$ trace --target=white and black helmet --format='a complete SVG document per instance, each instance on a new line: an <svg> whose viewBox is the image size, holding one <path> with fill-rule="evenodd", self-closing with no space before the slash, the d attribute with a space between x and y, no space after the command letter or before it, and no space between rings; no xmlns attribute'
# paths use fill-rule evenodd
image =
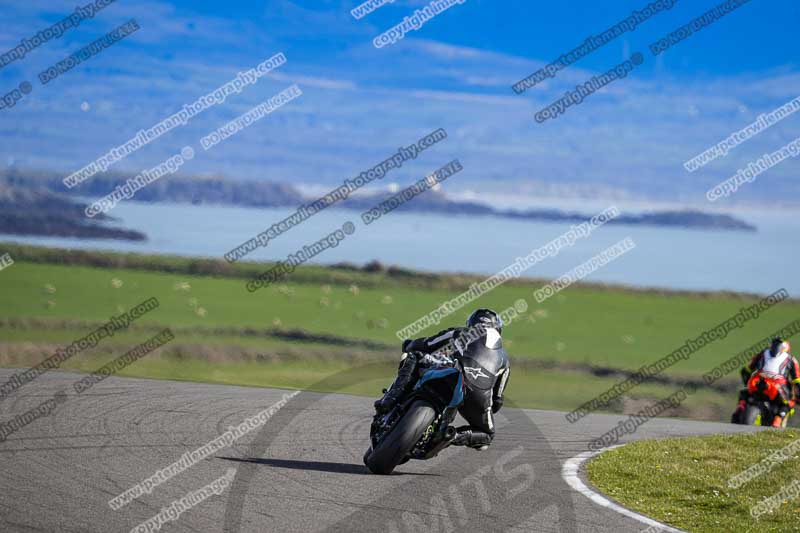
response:
<svg viewBox="0 0 800 533"><path fill-rule="evenodd" d="M502 319L493 311L489 309L485 309L481 308L474 311L468 318L466 322L467 329L479 325L489 328L493 328L500 332L502 331L502 325L503 327Z"/></svg>
<svg viewBox="0 0 800 533"><path fill-rule="evenodd" d="M788 353L790 350L790 344L786 341L781 338L777 337L772 339L770 348L769 353L772 357L776 357L783 353Z"/></svg>

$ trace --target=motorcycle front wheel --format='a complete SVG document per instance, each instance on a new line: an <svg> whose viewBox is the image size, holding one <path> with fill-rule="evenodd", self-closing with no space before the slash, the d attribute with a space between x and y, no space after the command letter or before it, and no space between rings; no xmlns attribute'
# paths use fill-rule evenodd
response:
<svg viewBox="0 0 800 533"><path fill-rule="evenodd" d="M763 425L763 421L762 412L761 408L755 405L747 405L743 414L742 415L742 423L745 425Z"/></svg>

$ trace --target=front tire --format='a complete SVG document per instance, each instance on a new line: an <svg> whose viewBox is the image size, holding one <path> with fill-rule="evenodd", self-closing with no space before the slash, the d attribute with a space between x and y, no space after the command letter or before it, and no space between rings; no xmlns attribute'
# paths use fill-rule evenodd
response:
<svg viewBox="0 0 800 533"><path fill-rule="evenodd" d="M745 425L763 425L763 420L762 413L760 407L753 405L747 405L743 414L742 415L742 423Z"/></svg>
<svg viewBox="0 0 800 533"><path fill-rule="evenodd" d="M436 419L436 411L425 401L415 401L390 432L364 459L365 464L372 473L383 475L388 475L403 461L408 453L420 439L427 428Z"/></svg>

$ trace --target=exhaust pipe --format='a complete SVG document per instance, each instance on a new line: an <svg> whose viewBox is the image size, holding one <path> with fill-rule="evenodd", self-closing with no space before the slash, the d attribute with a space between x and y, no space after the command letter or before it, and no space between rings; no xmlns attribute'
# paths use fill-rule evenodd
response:
<svg viewBox="0 0 800 533"><path fill-rule="evenodd" d="M424 459L429 459L436 456L440 451L450 445L451 442L455 437L457 433L456 429L452 426L449 426L445 429L443 439L437 443L424 457Z"/></svg>

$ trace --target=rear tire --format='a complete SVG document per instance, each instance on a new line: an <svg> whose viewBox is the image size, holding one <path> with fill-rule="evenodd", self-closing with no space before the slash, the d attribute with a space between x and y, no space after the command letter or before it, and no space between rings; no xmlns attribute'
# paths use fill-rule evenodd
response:
<svg viewBox="0 0 800 533"><path fill-rule="evenodd" d="M403 462L407 455L422 436L426 429L436 419L436 412L426 401L415 401L390 432L365 458L365 464L372 473L383 475L389 475L394 468Z"/></svg>
<svg viewBox="0 0 800 533"><path fill-rule="evenodd" d="M756 421L762 414L761 410L758 406L752 405L747 405L743 413L741 418L744 425L756 425ZM763 425L763 416L762 415L759 425Z"/></svg>

